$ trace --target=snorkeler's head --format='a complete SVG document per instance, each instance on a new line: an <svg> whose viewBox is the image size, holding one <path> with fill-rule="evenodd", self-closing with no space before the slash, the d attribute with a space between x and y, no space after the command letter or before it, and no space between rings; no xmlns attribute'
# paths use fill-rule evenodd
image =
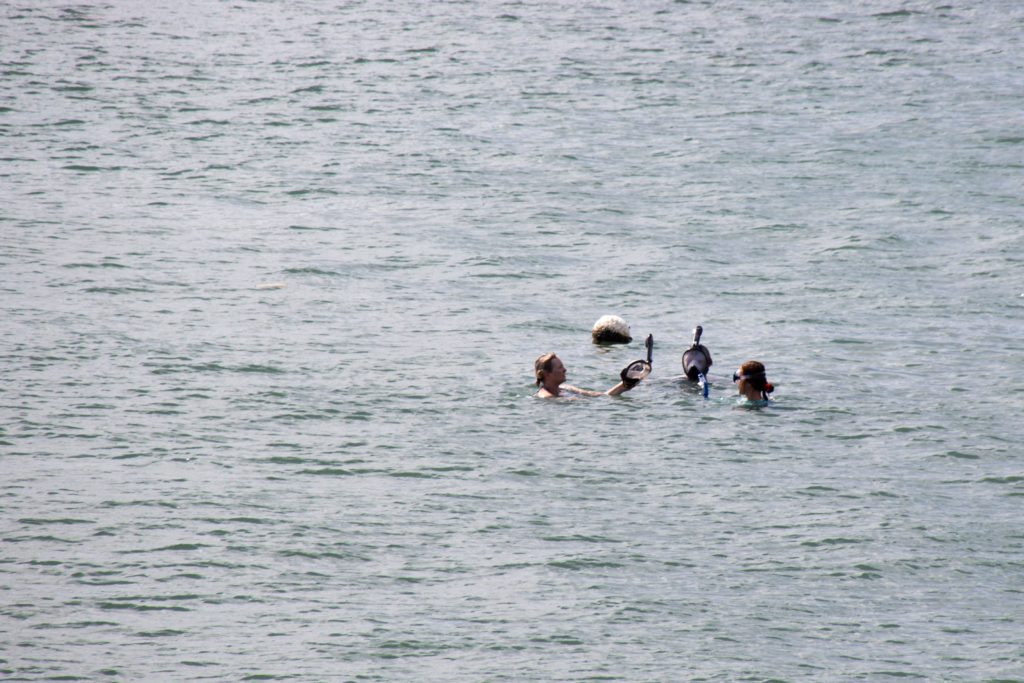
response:
<svg viewBox="0 0 1024 683"><path fill-rule="evenodd" d="M562 372L564 382L564 367L560 360L555 353L551 352L538 357L535 361L535 379L537 386L543 385L545 378L548 374Z"/></svg>
<svg viewBox="0 0 1024 683"><path fill-rule="evenodd" d="M760 362L755 360L751 360L742 364L738 370L733 376L733 382L747 382L754 389L762 393L763 398L767 399L768 395L774 391L774 386L767 381L765 366Z"/></svg>
<svg viewBox="0 0 1024 683"><path fill-rule="evenodd" d="M712 364L710 352L702 345L698 345L685 351L682 357L682 364L684 372L691 381L697 381L701 374L706 376Z"/></svg>
<svg viewBox="0 0 1024 683"><path fill-rule="evenodd" d="M709 350L699 342L703 331L702 326L699 325L694 329L693 340L690 347L683 353L682 360L682 364L684 372L690 381L698 381L700 375L706 375L713 362Z"/></svg>

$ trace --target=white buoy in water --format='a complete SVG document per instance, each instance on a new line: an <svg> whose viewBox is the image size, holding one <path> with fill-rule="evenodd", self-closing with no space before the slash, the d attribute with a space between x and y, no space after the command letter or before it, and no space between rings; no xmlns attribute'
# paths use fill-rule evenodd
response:
<svg viewBox="0 0 1024 683"><path fill-rule="evenodd" d="M255 285L255 289L259 290L263 290L280 289L285 287L285 283L281 282L274 282L270 283L263 283Z"/></svg>
<svg viewBox="0 0 1024 683"><path fill-rule="evenodd" d="M592 329L592 338L594 343L628 343L632 341L629 326L623 318L613 315L606 315L599 318L595 323Z"/></svg>

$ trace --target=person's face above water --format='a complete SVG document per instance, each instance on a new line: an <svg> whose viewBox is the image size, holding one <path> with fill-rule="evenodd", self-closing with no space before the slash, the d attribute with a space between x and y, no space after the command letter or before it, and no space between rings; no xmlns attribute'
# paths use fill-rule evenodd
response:
<svg viewBox="0 0 1024 683"><path fill-rule="evenodd" d="M556 357L551 360L551 369L545 373L546 378L556 386L562 384L566 378L566 370L564 365L559 358Z"/></svg>
<svg viewBox="0 0 1024 683"><path fill-rule="evenodd" d="M740 394L744 394L750 391L750 382L744 377L743 368L742 366L736 370L734 374L734 381Z"/></svg>

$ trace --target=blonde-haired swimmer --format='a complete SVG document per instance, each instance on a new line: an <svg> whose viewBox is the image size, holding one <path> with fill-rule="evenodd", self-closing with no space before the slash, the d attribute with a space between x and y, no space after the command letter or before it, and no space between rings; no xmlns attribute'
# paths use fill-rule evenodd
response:
<svg viewBox="0 0 1024 683"><path fill-rule="evenodd" d="M739 394L751 401L767 401L770 393L774 391L773 385L767 381L765 366L760 362L753 359L742 364L738 370L733 376L733 380L737 385Z"/></svg>
<svg viewBox="0 0 1024 683"><path fill-rule="evenodd" d="M628 368L621 373L622 381L605 392L600 392L583 389L570 385L564 384L566 377L566 368L560 359L553 353L547 353L535 359L535 380L539 389L535 396L544 398L563 396L563 392L584 396L619 395L633 388L649 371L649 364L645 372L641 372L639 378L634 378L635 372L631 372L627 375Z"/></svg>

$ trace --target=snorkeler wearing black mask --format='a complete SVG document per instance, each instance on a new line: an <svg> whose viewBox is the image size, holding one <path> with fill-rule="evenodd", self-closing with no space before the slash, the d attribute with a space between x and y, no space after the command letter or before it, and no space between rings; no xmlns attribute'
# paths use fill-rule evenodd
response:
<svg viewBox="0 0 1024 683"><path fill-rule="evenodd" d="M765 366L760 362L753 359L742 364L737 372L733 374L733 381L737 384L738 392L751 401L768 401L770 393L774 391L773 385L767 381Z"/></svg>

